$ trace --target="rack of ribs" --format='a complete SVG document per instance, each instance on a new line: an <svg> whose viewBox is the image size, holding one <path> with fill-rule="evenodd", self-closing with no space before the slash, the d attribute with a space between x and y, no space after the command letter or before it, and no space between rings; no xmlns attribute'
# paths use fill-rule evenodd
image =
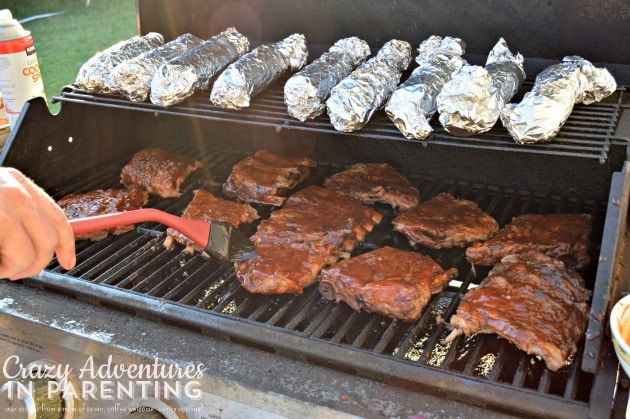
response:
<svg viewBox="0 0 630 419"><path fill-rule="evenodd" d="M583 279L577 271L569 268L562 262L537 251L528 251L524 253L506 256L490 270L488 275L479 286L470 290L463 296L460 304L450 320L450 324L454 329L446 339L448 343L461 334L468 336L474 333L494 333L508 340L529 354L540 356L550 370L555 371L561 368L566 364L568 357L576 351L577 343L583 334L586 327L590 308L588 304L589 294L583 284Z"/></svg>
<svg viewBox="0 0 630 419"><path fill-rule="evenodd" d="M85 193L67 194L57 201L58 205L63 209L68 219L75 219L134 210L142 208L148 202L148 193L142 189L136 188L131 189L101 189ZM96 241L106 238L109 234L118 235L123 234L134 229L134 225L127 225L80 235L75 238L78 240L89 240Z"/></svg>
<svg viewBox="0 0 630 419"><path fill-rule="evenodd" d="M205 221L209 222L214 221L227 222L236 227L244 223L252 223L260 217L255 209L247 204L239 203L219 198L204 189L199 189L194 192L193 198L182 214L182 218ZM200 252L203 250L191 240L173 228L167 228L167 237L164 242L164 247L169 248L176 242L185 246L188 253ZM205 258L210 256L202 254Z"/></svg>
<svg viewBox="0 0 630 419"><path fill-rule="evenodd" d="M352 166L327 178L324 183L325 187L342 193L358 200L366 204L372 204L376 202L390 204L395 210L406 211L419 204L419 191L408 179L398 173L395 168L385 163L360 163Z"/></svg>
<svg viewBox="0 0 630 419"><path fill-rule="evenodd" d="M498 262L506 255L521 253L530 250L537 250L547 255L563 261L571 268L579 269L589 264L588 246L591 227L591 216L587 214L525 214L513 218L511 222L498 232L495 236L484 242L476 243L467 248L466 255L469 262L480 265L492 265Z"/></svg>
<svg viewBox="0 0 630 419"><path fill-rule="evenodd" d="M203 164L191 156L184 156L154 148L150 148L141 150L134 154L128 164L124 166L121 172L121 183L127 187L136 187L141 188L152 194L158 195L164 198L177 197L181 195L180 188L185 179L193 172L201 168Z"/></svg>
<svg viewBox="0 0 630 419"><path fill-rule="evenodd" d="M404 321L411 321L420 317L432 294L439 293L445 284L458 275L457 268L445 270L432 259L417 252L401 250L386 246L345 260L338 261L328 268L322 270L320 277L319 291L328 300L345 302L356 311L364 310L380 314Z"/></svg>
<svg viewBox="0 0 630 419"><path fill-rule="evenodd" d="M488 239L498 232L499 226L496 220L486 213L474 202L463 199L458 199L447 193L441 193L436 196L393 219L394 230L404 234L409 240L412 246L420 245L432 249L438 249L456 247L464 247L474 242Z"/></svg>
<svg viewBox="0 0 630 419"><path fill-rule="evenodd" d="M267 151L261 150L234 165L230 174L222 186L224 194L239 201L249 203L257 203L274 206L282 206L289 192L310 176L310 168L315 167L317 162L309 158L303 157L297 158L280 156Z"/></svg>
<svg viewBox="0 0 630 419"><path fill-rule="evenodd" d="M235 264L237 278L249 292L270 294L281 293L302 293L304 288L313 284L322 268L342 258L347 258L358 242L362 241L365 237L382 219L382 214L342 194L316 186L308 186L287 199L284 207L273 212L269 218L261 221L256 232L251 238L255 246L258 257Z"/></svg>

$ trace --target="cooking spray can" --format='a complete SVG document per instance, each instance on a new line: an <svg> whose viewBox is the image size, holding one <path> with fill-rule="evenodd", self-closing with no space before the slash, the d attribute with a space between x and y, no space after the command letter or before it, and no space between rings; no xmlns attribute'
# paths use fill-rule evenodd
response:
<svg viewBox="0 0 630 419"><path fill-rule="evenodd" d="M25 30L17 20L13 18L10 10L4 8L0 13L0 88L9 120L10 128L13 129L24 104L29 99L40 96L45 98L44 87L32 37L29 31Z"/></svg>

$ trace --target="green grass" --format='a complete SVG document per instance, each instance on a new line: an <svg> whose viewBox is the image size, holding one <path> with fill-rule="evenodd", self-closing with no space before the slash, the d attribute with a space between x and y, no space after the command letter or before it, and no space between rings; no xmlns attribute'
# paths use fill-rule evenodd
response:
<svg viewBox="0 0 630 419"><path fill-rule="evenodd" d="M1 0L0 8L9 8L17 20L45 13L60 12L65 13L55 16L23 23L24 28L31 31L34 41L50 109L54 113L58 112L59 104L51 104L51 97L59 95L63 87L73 83L82 64L98 51L102 50L121 40L129 38L137 34L135 0L91 0L90 5L86 7L85 0Z"/></svg>

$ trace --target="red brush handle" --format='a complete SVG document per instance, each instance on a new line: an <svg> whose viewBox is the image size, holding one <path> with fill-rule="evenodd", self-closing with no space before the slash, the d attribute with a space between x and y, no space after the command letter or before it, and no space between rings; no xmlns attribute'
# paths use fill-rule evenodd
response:
<svg viewBox="0 0 630 419"><path fill-rule="evenodd" d="M211 227L211 223L203 221L186 219L152 208L145 208L123 212L69 220L75 236L110 228L150 221L158 222L174 229L191 239L194 243L203 248L205 248L208 244Z"/></svg>

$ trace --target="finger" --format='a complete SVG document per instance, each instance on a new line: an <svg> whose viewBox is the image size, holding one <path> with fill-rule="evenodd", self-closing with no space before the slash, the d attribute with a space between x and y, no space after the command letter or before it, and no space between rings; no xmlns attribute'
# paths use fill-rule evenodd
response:
<svg viewBox="0 0 630 419"><path fill-rule="evenodd" d="M72 269L76 264L76 259L75 238L71 228L69 224L65 234L62 230L59 237L59 241L58 246L54 249L57 256L57 259L61 266L67 270Z"/></svg>
<svg viewBox="0 0 630 419"><path fill-rule="evenodd" d="M28 237L32 245L34 252L34 259L30 265L24 270L18 273L24 277L38 274L41 271L50 263L57 245L58 241L57 233L50 223L44 218L37 218L30 220L26 217L22 226Z"/></svg>
<svg viewBox="0 0 630 419"><path fill-rule="evenodd" d="M8 279L12 281L14 281L31 277L36 277L40 275L43 271L43 269L36 269L34 264L29 269L19 272Z"/></svg>
<svg viewBox="0 0 630 419"><path fill-rule="evenodd" d="M22 229L11 226L7 226L3 231L3 235L0 239L0 278L5 278L13 280L22 278L21 273L27 271L32 266L36 259L36 253L32 242L29 237Z"/></svg>
<svg viewBox="0 0 630 419"><path fill-rule="evenodd" d="M59 264L66 269L70 269L74 267L76 263L75 242L74 234L72 228L67 219L62 209L52 200L42 206L42 210L48 218L50 225L54 231L54 236L56 240L56 244L54 248Z"/></svg>
<svg viewBox="0 0 630 419"><path fill-rule="evenodd" d="M74 234L65 214L61 208L56 203L45 191L35 184L31 182L26 178L17 178L22 185L33 198L38 207L38 209L48 221L54 230L54 236L51 232L49 238L53 238L56 242L53 247L60 265L66 269L70 269L76 265L75 243ZM33 230L32 237L38 237L41 233ZM43 245L48 246L51 242L44 242Z"/></svg>

